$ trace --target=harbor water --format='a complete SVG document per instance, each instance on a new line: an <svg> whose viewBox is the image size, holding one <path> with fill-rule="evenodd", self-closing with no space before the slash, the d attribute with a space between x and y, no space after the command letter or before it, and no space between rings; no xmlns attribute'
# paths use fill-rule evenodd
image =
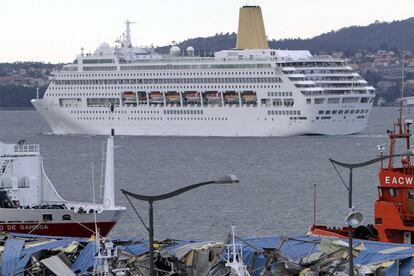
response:
<svg viewBox="0 0 414 276"><path fill-rule="evenodd" d="M396 108L374 108L370 116L369 126L363 133L349 136L309 136L278 138L156 137L138 137L120 136L115 138L115 171L117 204L128 207L127 211L112 232L112 236L132 236L147 237L145 230L119 189L123 188L132 192L149 195L162 194L190 184L211 180L225 174L236 174L240 180L239 184L206 186L167 200L154 203L155 235L157 239L173 238L178 239L224 239L232 222L241 236L260 236L305 234L313 219L313 185L317 184L317 223L342 226L347 212L347 191L330 163L329 158L347 162L365 161L378 155L376 145L388 143L386 130L392 128L392 124L397 115ZM103 144L107 138L100 136L59 136L49 134L49 127L36 111L0 111L0 141L11 144L25 138L26 143L40 143L46 172L64 199L79 201L93 201L93 184L96 191L96 201L100 200L101 171ZM378 173L379 163L370 167L354 171L354 207L364 213L364 223L372 223L374 202L377 196ZM146 203L132 200L143 219L148 220L148 207ZM406 117L413 119L414 115L410 110ZM347 171L341 170L343 176L347 181Z"/></svg>

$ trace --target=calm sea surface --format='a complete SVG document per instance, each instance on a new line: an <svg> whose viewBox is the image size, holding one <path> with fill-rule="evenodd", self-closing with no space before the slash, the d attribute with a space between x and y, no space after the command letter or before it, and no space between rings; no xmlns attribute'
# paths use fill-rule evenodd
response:
<svg viewBox="0 0 414 276"><path fill-rule="evenodd" d="M347 192L327 158L348 162L366 161L377 155L376 145L388 142L385 130L391 127L396 114L395 108L374 108L366 131L357 135L333 137L316 136L279 138L211 138L167 137L116 137L115 168L117 204L129 208L113 231L112 235L148 237L138 219L121 193L120 188L147 195L165 193L190 184L214 179L219 176L230 173L237 175L241 182L237 185L210 185L155 204L155 238L198 239L224 239L232 222L236 225L239 234L245 236L258 236L304 234L313 220L313 183L317 184L317 222L332 225L342 225L347 211ZM23 138L28 143L40 143L47 174L63 197L70 200L83 201L92 201L92 162L94 167L96 191L100 183L102 147L106 137L50 135L48 126L36 111L0 111L0 141L12 144ZM373 206L376 195L378 164L354 172L354 206L364 213L364 223L373 222ZM142 202L135 202L140 214L147 220L147 205ZM347 171L341 171L346 179ZM408 114L410 118L414 118L414 114Z"/></svg>

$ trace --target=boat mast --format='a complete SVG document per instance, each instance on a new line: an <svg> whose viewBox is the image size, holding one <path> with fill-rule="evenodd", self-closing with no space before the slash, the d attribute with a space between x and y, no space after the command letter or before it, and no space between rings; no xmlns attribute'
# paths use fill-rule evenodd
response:
<svg viewBox="0 0 414 276"><path fill-rule="evenodd" d="M404 98L403 100L404 86L404 82L405 78L404 74L405 68L404 61L405 63L404 55L404 51L402 48L402 59L401 82L401 92L399 106L399 115L396 123L394 123L394 131L386 131L389 135L390 139L390 150L389 155L392 156L395 154L396 139L406 139L406 150L410 150L410 137L411 135L409 127L412 122L411 120L406 120L406 122L403 122L403 106ZM389 158L388 169L393 169L393 158ZM406 162L406 165L410 165L410 157L406 155L404 162Z"/></svg>
<svg viewBox="0 0 414 276"><path fill-rule="evenodd" d="M103 200L104 206L105 208L109 209L113 209L115 206L115 200L114 177L114 129L111 129L111 135L108 137L107 142L106 165L105 170L104 197Z"/></svg>

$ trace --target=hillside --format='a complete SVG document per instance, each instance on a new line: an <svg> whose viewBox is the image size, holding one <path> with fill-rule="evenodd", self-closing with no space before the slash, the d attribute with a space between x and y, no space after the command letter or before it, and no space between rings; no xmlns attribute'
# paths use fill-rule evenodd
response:
<svg viewBox="0 0 414 276"><path fill-rule="evenodd" d="M405 20L389 22L376 22L367 26L354 26L343 28L339 30L326 33L320 35L309 39L299 39L270 40L269 44L271 48L280 49L308 49L314 53L341 51L350 56L362 48L372 52L379 50L401 49L403 44L403 36L404 38L404 48L414 52L414 18L410 18ZM180 47L185 48L192 45L196 50L207 52L234 48L236 43L236 33L222 33L207 37L201 37L189 39L179 43ZM167 52L170 46L164 46L157 49L162 52Z"/></svg>
<svg viewBox="0 0 414 276"><path fill-rule="evenodd" d="M308 39L296 39L274 40L269 41L271 48L282 49L309 49L312 53L329 54L339 52L349 59L349 63L371 84L377 88L377 98L382 98L388 104L392 104L399 95L401 84L401 71L402 55L400 50L403 43L401 38L404 37L404 48L412 51L404 55L406 70L406 95L414 96L414 18L386 23L377 22L366 26L353 26L330 32ZM31 107L30 99L36 97L36 87L40 87L39 95L43 95L44 91L48 84L48 78L52 68L59 68L63 64L48 64L32 62L17 62L13 63L0 63L0 107L14 108L23 107ZM234 48L237 37L235 33L222 33L209 37L201 37L185 40L178 45L183 49L192 45L196 50L196 55L205 56L213 55L214 51ZM156 50L160 52L168 52L171 46L163 46ZM377 51L379 50L393 50L391 51Z"/></svg>

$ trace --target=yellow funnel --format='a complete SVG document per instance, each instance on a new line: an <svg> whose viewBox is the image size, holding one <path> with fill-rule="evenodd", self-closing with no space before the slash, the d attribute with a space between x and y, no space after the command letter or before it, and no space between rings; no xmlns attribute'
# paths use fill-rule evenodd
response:
<svg viewBox="0 0 414 276"><path fill-rule="evenodd" d="M240 8L239 17L239 22L238 31L237 42L236 49L267 49L269 48L265 31L264 23L261 8L258 6L244 6Z"/></svg>

